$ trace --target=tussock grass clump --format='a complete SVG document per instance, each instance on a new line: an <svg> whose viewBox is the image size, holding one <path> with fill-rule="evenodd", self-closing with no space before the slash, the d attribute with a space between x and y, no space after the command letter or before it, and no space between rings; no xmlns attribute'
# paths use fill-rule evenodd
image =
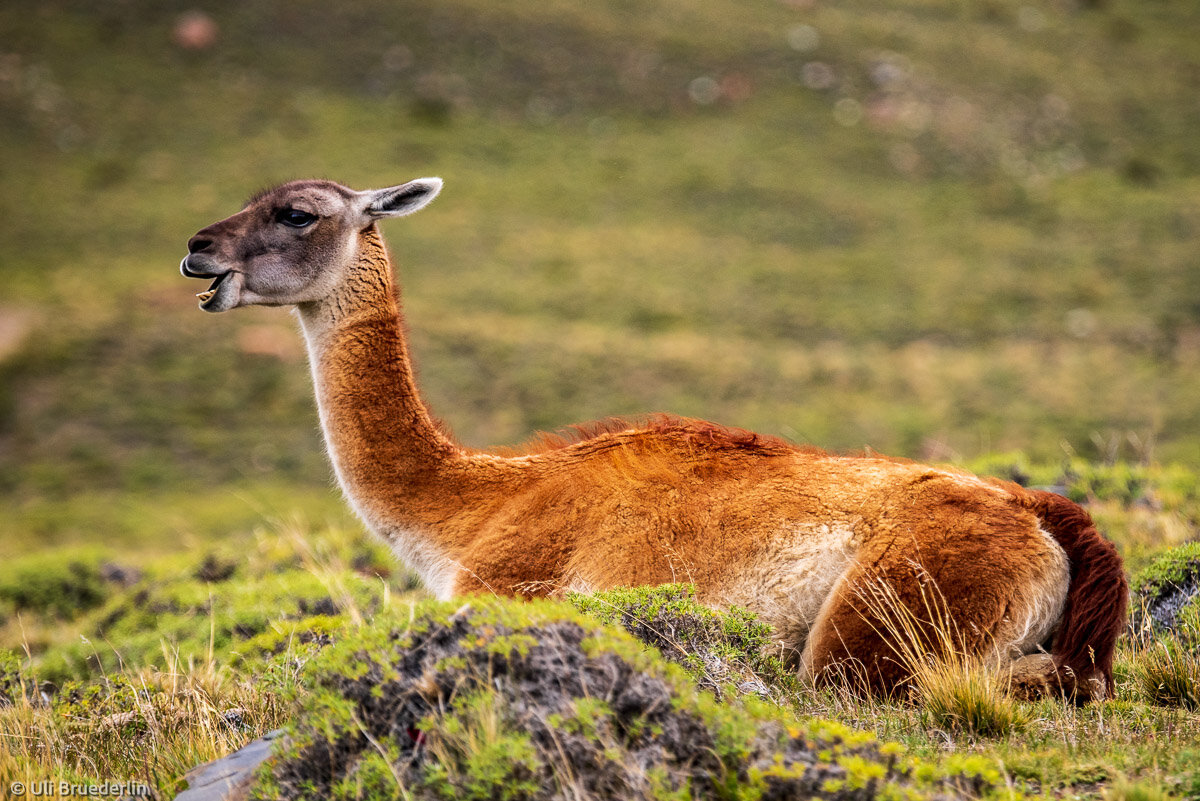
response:
<svg viewBox="0 0 1200 801"><path fill-rule="evenodd" d="M976 661L961 659L928 665L916 674L916 686L922 721L926 726L982 737L1002 737L1025 729L1031 721L1031 714L1009 694L1006 682L992 670Z"/></svg>
<svg viewBox="0 0 1200 801"><path fill-rule="evenodd" d="M914 799L983 791L1000 779L987 760L965 760L948 767L911 761L897 748L838 724L814 720L803 723L752 697L725 704L699 689L684 671L625 633L560 603L479 599L462 606L431 602L363 629L324 650L311 664L303 697L285 749L268 760L251 795L258 799L503 799L724 798Z"/></svg>
<svg viewBox="0 0 1200 801"><path fill-rule="evenodd" d="M1030 721L1030 714L1010 695L1009 678L988 662L986 656L968 648L964 637L949 613L935 583L920 571L921 603L918 609L904 602L890 583L882 579L864 585L859 592L870 620L876 621L895 658L911 676L907 688L908 697L921 711L921 720L927 726L978 737L1000 737L1022 730Z"/></svg>
<svg viewBox="0 0 1200 801"><path fill-rule="evenodd" d="M302 531L298 524L286 524L271 535L261 534L251 548L227 547L157 559L118 572L98 555L89 563L106 584L106 598L99 604L61 620L50 606L25 606L18 625L10 625L0 643L0 788L11 781L132 782L147 784L162 798L174 796L179 778L192 767L237 749L250 739L283 724L286 708L279 699L299 693L298 674L312 656L386 600L390 590L374 568L374 552L349 532L337 530Z"/></svg>
<svg viewBox="0 0 1200 801"><path fill-rule="evenodd" d="M737 608L720 611L701 605L696 599L693 585L674 584L651 587L622 588L594 594L571 594L567 599L576 608L606 623L618 625L643 642L657 649L667 660L682 665L701 686L716 692L718 697L751 693L766 697L775 697L797 691L798 684L793 671L786 666L771 638L771 628L746 609Z"/></svg>
<svg viewBox="0 0 1200 801"><path fill-rule="evenodd" d="M1200 653L1180 640L1177 636L1169 635L1158 639L1142 650L1130 666L1130 675L1141 697L1148 703L1167 706L1177 706L1192 709L1200 708Z"/></svg>

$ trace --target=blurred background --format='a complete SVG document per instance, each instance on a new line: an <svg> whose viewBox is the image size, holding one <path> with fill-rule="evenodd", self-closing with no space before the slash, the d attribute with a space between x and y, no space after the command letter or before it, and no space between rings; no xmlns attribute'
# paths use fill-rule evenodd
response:
<svg viewBox="0 0 1200 801"><path fill-rule="evenodd" d="M469 446L515 445L537 431L604 416L671 410L839 450L871 450L938 461L1055 464L1071 459L1200 465L1200 5L1162 0L763 0L734 4L704 0L509 0L299 0L111 1L5 0L0 22L0 557L85 541L148 551L186 548L277 514L344 521L320 440L301 340L289 313L265 308L205 316L176 268L191 233L236 211L253 191L293 177L328 177L361 190L436 174L447 181L441 198L419 215L383 226L401 276L420 382L432 410Z"/></svg>

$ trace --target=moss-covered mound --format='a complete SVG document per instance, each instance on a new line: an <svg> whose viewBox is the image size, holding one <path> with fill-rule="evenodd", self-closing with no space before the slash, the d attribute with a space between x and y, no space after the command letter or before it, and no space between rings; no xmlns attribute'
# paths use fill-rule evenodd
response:
<svg viewBox="0 0 1200 801"><path fill-rule="evenodd" d="M560 603L477 600L465 605L425 604L400 620L380 621L324 650L309 666L308 688L287 738L288 746L265 765L252 795L259 799L447 799L824 798L831 799L916 798L980 793L999 776L974 762L941 769L903 759L900 749L834 723L799 722L755 698L727 704L702 691L683 672L623 633Z"/></svg>
<svg viewBox="0 0 1200 801"><path fill-rule="evenodd" d="M1137 637L1145 638L1164 633L1175 634L1188 641L1200 641L1200 542L1191 542L1166 551L1157 558L1135 579L1131 596L1131 629Z"/></svg>
<svg viewBox="0 0 1200 801"><path fill-rule="evenodd" d="M729 694L742 695L750 693L769 698L779 698L782 693L796 690L794 672L785 665L771 638L771 628L747 610L736 608L726 611L715 610L697 603L692 585L676 584L651 587L623 588L589 595L571 594L568 599L576 608L606 623L620 626L638 639L655 648L668 660L682 665L697 683L721 697Z"/></svg>

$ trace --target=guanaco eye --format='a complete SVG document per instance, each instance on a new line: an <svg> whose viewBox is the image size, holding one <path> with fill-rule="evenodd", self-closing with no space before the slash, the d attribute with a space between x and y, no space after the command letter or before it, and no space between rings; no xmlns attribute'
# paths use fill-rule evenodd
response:
<svg viewBox="0 0 1200 801"><path fill-rule="evenodd" d="M285 208L278 212L276 219L279 222L292 228L304 228L317 221L318 217L315 215L298 209L290 208Z"/></svg>

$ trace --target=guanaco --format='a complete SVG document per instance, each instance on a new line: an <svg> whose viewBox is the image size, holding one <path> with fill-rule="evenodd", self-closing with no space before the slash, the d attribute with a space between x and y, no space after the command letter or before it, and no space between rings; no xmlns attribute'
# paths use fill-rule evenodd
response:
<svg viewBox="0 0 1200 801"><path fill-rule="evenodd" d="M1114 641L1123 627L1128 591L1121 559L1084 510L1061 496L953 469L876 456L840 455L706 422L660 415L641 423L598 423L577 437L546 437L523 452L502 455L464 448L434 422L415 384L396 279L377 222L416 213L441 192L441 179L425 178L378 190L356 191L326 180L293 181L255 196L241 211L193 235L180 268L185 276L213 282L199 297L201 310L219 312L250 305L295 306L307 345L320 421L337 480L357 514L439 598L480 592L526 596L689 581L703 604L749 608L769 624L801 673L819 680L855 667L871 688L887 693L912 675L888 640L887 614L863 599L870 586L885 586L892 604L941 609L964 650L1007 667L1031 695L1049 688L1085 699L1111 697Z"/></svg>

